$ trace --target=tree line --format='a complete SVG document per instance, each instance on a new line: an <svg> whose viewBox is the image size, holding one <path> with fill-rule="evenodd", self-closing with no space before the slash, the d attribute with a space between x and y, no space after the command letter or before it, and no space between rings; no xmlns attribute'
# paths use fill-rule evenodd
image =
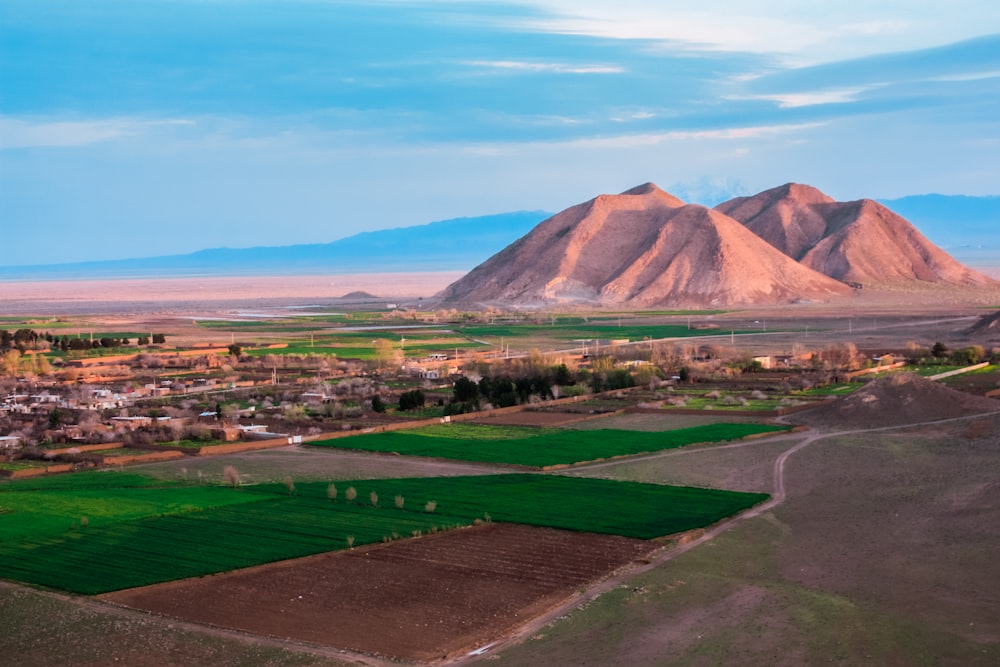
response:
<svg viewBox="0 0 1000 667"><path fill-rule="evenodd" d="M38 349L44 340L52 350L68 351L75 350L86 350L100 348L114 348L132 344L132 339L128 337L118 337L102 336L98 338L90 337L85 338L78 335L55 335L48 332L41 333L31 329L23 328L12 332L8 330L0 330L0 353L5 353L13 349L23 352L30 349ZM138 336L135 340L136 345L162 344L166 342L166 335L161 333L151 333L150 336Z"/></svg>

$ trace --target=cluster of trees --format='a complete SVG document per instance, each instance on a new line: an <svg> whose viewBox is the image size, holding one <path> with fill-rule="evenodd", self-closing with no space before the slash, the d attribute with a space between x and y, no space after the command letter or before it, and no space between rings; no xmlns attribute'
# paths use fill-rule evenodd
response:
<svg viewBox="0 0 1000 667"><path fill-rule="evenodd" d="M399 398L399 410L404 411L412 410L421 408L425 405L426 397L423 391L419 389L403 392Z"/></svg>
<svg viewBox="0 0 1000 667"><path fill-rule="evenodd" d="M22 353L29 349L34 349L41 335L30 329L20 329L12 333L8 330L0 330L0 352L6 352L12 349L16 349Z"/></svg>
<svg viewBox="0 0 1000 667"><path fill-rule="evenodd" d="M979 345L974 345L963 348L952 350L939 341L934 344L931 349L931 354L935 359L957 365L973 365L981 362L985 360L987 356L983 347Z"/></svg>
<svg viewBox="0 0 1000 667"><path fill-rule="evenodd" d="M615 368L614 358L602 357L594 360L591 364L593 371L590 376L590 389L595 392L602 391L611 391L615 389L622 389L635 386L635 379L628 368Z"/></svg>
<svg viewBox="0 0 1000 667"><path fill-rule="evenodd" d="M49 347L63 351L76 350L87 350L95 348L112 348L130 344L131 340L127 337L112 337L104 336L97 338L65 335L61 336L46 332L42 333L26 328L17 330L12 333L8 330L0 330L0 354L15 349L23 353L30 349L38 349L42 341L47 342ZM162 344L166 342L166 334L159 333L148 336L139 336L136 340L136 345Z"/></svg>
<svg viewBox="0 0 1000 667"><path fill-rule="evenodd" d="M546 368L535 366L527 366L524 373L517 375L506 373L495 375L484 375L477 383L466 377L459 378L454 384L452 397L445 409L445 414L458 414L481 409L483 403L488 403L494 407L508 407L529 402L535 397L540 400L556 397L557 387L575 384L576 379L564 363Z"/></svg>

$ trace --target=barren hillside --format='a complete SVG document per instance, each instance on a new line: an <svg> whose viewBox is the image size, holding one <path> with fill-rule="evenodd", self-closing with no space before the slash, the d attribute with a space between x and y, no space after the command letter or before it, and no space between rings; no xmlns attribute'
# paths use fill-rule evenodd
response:
<svg viewBox="0 0 1000 667"><path fill-rule="evenodd" d="M875 201L866 199L850 202L837 202L814 188L790 183L749 197L739 198L721 204L715 209L734 218L779 250L813 269L838 280L871 286L915 281L975 286L992 284L991 279L964 266L933 244L905 219Z"/></svg>
<svg viewBox="0 0 1000 667"><path fill-rule="evenodd" d="M687 205L650 183L616 195L603 195L555 215L441 293L449 301L506 303L576 302L643 307L726 305L745 303L783 303L800 300L822 299L849 294L851 289L794 261L727 216L699 205Z"/></svg>

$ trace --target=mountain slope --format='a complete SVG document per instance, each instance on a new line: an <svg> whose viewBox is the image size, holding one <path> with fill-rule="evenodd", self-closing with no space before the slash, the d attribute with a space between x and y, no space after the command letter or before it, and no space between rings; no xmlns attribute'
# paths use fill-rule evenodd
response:
<svg viewBox="0 0 1000 667"><path fill-rule="evenodd" d="M663 305L728 305L740 303L779 303L805 299L823 299L851 292L847 286L800 265L753 234L746 227L719 212L697 205L687 205L649 183L617 195L603 195L557 214L447 288L440 296L451 301L480 302L498 301L524 304L556 301L630 305L640 307Z"/></svg>
<svg viewBox="0 0 1000 667"><path fill-rule="evenodd" d="M735 198L718 205L715 209L741 222L757 235L792 258L799 259L826 234L827 221L817 207L824 204L833 204L834 200L813 187L790 183L752 196Z"/></svg>
<svg viewBox="0 0 1000 667"><path fill-rule="evenodd" d="M841 281L869 285L916 281L962 285L983 285L992 283L990 279L964 266L928 240L908 221L877 202L867 199L850 202L837 202L813 188L796 184L787 184L750 197L738 198L719 205L715 209L734 218L779 250L815 270Z"/></svg>

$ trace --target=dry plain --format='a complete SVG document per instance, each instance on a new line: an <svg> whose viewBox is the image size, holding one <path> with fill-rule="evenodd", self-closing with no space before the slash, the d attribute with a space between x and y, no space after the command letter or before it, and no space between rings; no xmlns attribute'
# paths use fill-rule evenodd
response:
<svg viewBox="0 0 1000 667"><path fill-rule="evenodd" d="M809 445L789 456L780 480L788 496L757 517L735 522L712 538L654 563L580 590L566 604L531 624L510 626L507 639L479 653L449 656L453 663L624 665L810 664L935 665L991 665L1000 663L1000 601L995 594L1000 571L995 555L1000 544L1000 483L996 474L1000 445L1000 418L993 415L874 431L879 424L818 421ZM272 637L145 613L95 600L4 584L0 588L0 648L20 665L136 664L141 665L313 665L382 664L379 658L329 647L320 642ZM741 339L746 347L784 349L794 342L855 341L859 347L902 346L909 340L960 342L986 302L941 303L904 306L874 301L847 314L831 306L742 311L717 317L723 322L764 323L756 340ZM773 492L779 482L775 462L807 436L799 435L757 440L726 447L699 447L580 467L571 474L665 483ZM51 284L37 292L4 292L0 305L4 312L89 315L123 322L182 321L189 315L250 307L277 308L322 297L322 289L296 296L278 292L236 304L224 292L201 298L191 282L179 294L152 285L134 302L124 286L113 300L106 291L58 299L62 289ZM245 454L197 463L209 474L229 463L261 479L276 479L287 470L324 479L336 470L351 478L464 473L489 467L340 452L315 452L292 448L264 454ZM147 467L152 474L179 477L196 471L188 462ZM644 416L612 417L616 428L661 428ZM335 297L358 289L386 295L376 284L354 283L330 290ZM795 324L794 333L774 334Z"/></svg>

